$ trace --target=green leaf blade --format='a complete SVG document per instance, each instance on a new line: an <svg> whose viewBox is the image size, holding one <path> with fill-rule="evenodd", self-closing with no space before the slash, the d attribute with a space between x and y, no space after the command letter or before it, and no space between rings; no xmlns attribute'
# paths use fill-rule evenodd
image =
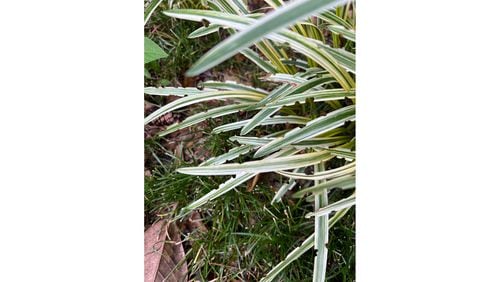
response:
<svg viewBox="0 0 500 282"><path fill-rule="evenodd" d="M146 37L144 37L144 64L163 58L167 57L167 53L159 46L153 41L150 39Z"/></svg>

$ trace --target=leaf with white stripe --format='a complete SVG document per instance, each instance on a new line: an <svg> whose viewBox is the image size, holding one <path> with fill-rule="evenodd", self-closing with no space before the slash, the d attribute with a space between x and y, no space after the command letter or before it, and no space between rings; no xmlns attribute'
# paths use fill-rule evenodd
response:
<svg viewBox="0 0 500 282"><path fill-rule="evenodd" d="M270 63L269 62L262 59L257 53L252 50L248 48L243 50L240 53L242 54L254 63L263 70L268 73L276 73L277 71L276 67L275 67Z"/></svg>
<svg viewBox="0 0 500 282"><path fill-rule="evenodd" d="M313 148L327 148L333 146L337 146L345 143L349 141L351 137L345 136L337 136L333 137L326 137L312 138L305 140L301 140L295 143L290 144L298 149ZM276 138L266 137L257 137L237 136L230 137L230 141L235 141L241 144L246 144L256 146L263 146L273 141L282 138L280 137Z"/></svg>
<svg viewBox="0 0 500 282"><path fill-rule="evenodd" d="M296 103L305 103L308 98L313 98L315 102L322 102L327 101L342 100L346 98L352 99L355 98L355 91L346 91L342 89L327 89L325 90L321 90L308 92L300 94L286 96L274 102L272 102L266 105L266 108L286 106L294 105Z"/></svg>
<svg viewBox="0 0 500 282"><path fill-rule="evenodd" d="M213 190L186 206L182 208L178 216L176 216L175 220L179 219L190 213L192 210L196 209L230 191L239 185L250 179L256 175L256 173L244 173L232 178L220 185L218 189Z"/></svg>
<svg viewBox="0 0 500 282"><path fill-rule="evenodd" d="M345 148L341 148L337 147L339 148L329 149L328 150L340 158L344 158L350 161L354 160L355 158L355 152Z"/></svg>
<svg viewBox="0 0 500 282"><path fill-rule="evenodd" d="M311 120L305 117L297 116L276 116L265 119L261 122L260 126L268 125L285 124L295 124L304 125ZM251 120L243 120L241 121L235 122L222 125L217 127L212 130L213 133L218 133L225 132L238 129L243 127Z"/></svg>
<svg viewBox="0 0 500 282"><path fill-rule="evenodd" d="M261 100L254 107L261 107L267 104L276 101L278 101L284 97L297 93L305 92L313 89L317 89L321 85L332 81L332 77L321 77L309 80L305 80L301 77L297 76L292 78L298 79L299 85L295 87L287 86L283 86L278 89ZM260 111L242 128L241 133L243 135L247 134L256 127L260 125L262 122L281 109L281 107L275 107L271 108L265 108Z"/></svg>
<svg viewBox="0 0 500 282"><path fill-rule="evenodd" d="M196 95L190 95L186 97L181 98L170 103L160 108L146 117L144 123L147 124L152 121L167 113L180 108L205 101L212 100L238 99L237 98L254 101L258 101L265 97L265 95L247 91L239 90L235 90L233 91L218 91L201 93Z"/></svg>
<svg viewBox="0 0 500 282"><path fill-rule="evenodd" d="M277 73L275 74L274 74L264 78L265 80L275 82L292 84L301 84L307 81L307 78L299 76L300 75L294 75L281 73Z"/></svg>
<svg viewBox="0 0 500 282"><path fill-rule="evenodd" d="M230 191L246 181L256 176L258 173L241 173L232 178L231 178L219 186L218 189L213 190L186 206L182 208L178 216L176 216L174 220L180 219L189 213L193 210L198 208L210 201L211 201ZM296 153L298 150L288 149L277 152L266 159L271 159L283 156L288 156Z"/></svg>
<svg viewBox="0 0 500 282"><path fill-rule="evenodd" d="M253 116L251 120L244 125L242 129L240 134L244 135L247 134L256 127L262 124L263 121L267 119L272 115L280 110L279 106L274 108L269 108L260 110L257 114Z"/></svg>
<svg viewBox="0 0 500 282"><path fill-rule="evenodd" d="M262 137L255 137L237 136L233 136L228 139L231 141L235 141L241 144L251 145L256 146L261 146L266 144L274 140L274 138Z"/></svg>
<svg viewBox="0 0 500 282"><path fill-rule="evenodd" d="M163 131L159 133L159 136L164 136L171 133L176 131L196 124L204 121L211 118L215 118L232 114L245 109L251 105L249 104L230 104L232 105L223 106L211 109L205 112L201 112L191 116L189 116L184 120L182 122L173 124L169 126Z"/></svg>
<svg viewBox="0 0 500 282"><path fill-rule="evenodd" d="M181 173L195 175L234 175L242 173L257 173L270 172L278 170L283 170L304 167L318 163L332 158L331 152L326 151L308 153L270 159L266 159L255 161L251 161L243 163L238 163L224 164L211 166L178 168L177 171Z"/></svg>
<svg viewBox="0 0 500 282"><path fill-rule="evenodd" d="M292 197L296 198L300 198L305 195L309 193L315 194L330 190L335 188L344 189L349 189L354 188L355 182L355 173L351 174L345 175L339 177L308 188L303 189L293 194Z"/></svg>
<svg viewBox="0 0 500 282"><path fill-rule="evenodd" d="M315 119L307 124L302 128L288 132L283 138L275 140L262 147L255 153L255 157L261 157L278 150L283 147L298 141L303 140L317 136L343 125L346 121L355 119L355 106L351 105L332 112L324 116Z"/></svg>
<svg viewBox="0 0 500 282"><path fill-rule="evenodd" d="M353 73L356 73L355 66L355 54L349 52L343 49L329 47L331 46L321 44L320 47L327 51L339 64L348 70Z"/></svg>
<svg viewBox="0 0 500 282"><path fill-rule="evenodd" d="M248 133L256 127L260 125L263 121L267 119L272 115L280 110L280 108L275 108L271 109L269 108L260 111L251 118L243 127L240 134L244 135ZM290 85L282 85L276 89L271 93L261 100L259 102L266 101L271 101L275 99L293 87ZM254 109L261 108L264 104L260 103L256 103L256 104L248 108L249 110Z"/></svg>
<svg viewBox="0 0 500 282"><path fill-rule="evenodd" d="M347 198L340 200L336 202L323 207L313 212L308 213L305 217L308 218L315 216L321 216L326 215L333 212L342 210L343 209L348 208L354 205L355 205L355 197L354 195Z"/></svg>
<svg viewBox="0 0 500 282"><path fill-rule="evenodd" d="M295 187L297 183L294 179L289 179L289 181L283 184L278 190L273 198L271 202L271 204L278 202L281 202L281 200L285 193L289 191ZM297 168L299 169L295 169L294 172L299 173L305 170L303 169L305 168Z"/></svg>
<svg viewBox="0 0 500 282"><path fill-rule="evenodd" d="M309 68L310 67L306 61L298 59L285 59L281 61L283 62L282 63L286 65L291 65L299 68L304 70Z"/></svg>
<svg viewBox="0 0 500 282"><path fill-rule="evenodd" d="M328 25L328 29L331 31L344 37L344 38L349 40L355 42L355 32L347 29L345 27L341 26Z"/></svg>
<svg viewBox="0 0 500 282"><path fill-rule="evenodd" d="M352 29L353 27L351 24L342 18L338 16L334 13L330 11L326 11L326 12L319 14L318 17L319 18L331 24L332 25L339 25L344 27L347 29Z"/></svg>
<svg viewBox="0 0 500 282"><path fill-rule="evenodd" d="M249 152L254 148L254 146L248 145L241 145L243 146L236 147L231 149L227 152L218 156L209 159L200 164L200 166L218 165L234 159L239 157L240 156Z"/></svg>
<svg viewBox="0 0 500 282"><path fill-rule="evenodd" d="M335 178L346 175L355 173L355 161L339 168L317 172L311 175L303 173L292 172L282 171L277 171L277 173L290 178L293 179L316 180L323 180L328 179Z"/></svg>
<svg viewBox="0 0 500 282"><path fill-rule="evenodd" d="M326 271L328 250L327 246L329 239L328 214L324 215L316 215L314 219L315 226L315 230L314 247L316 252L314 260L313 275L313 282L324 282L326 279ZM314 209L316 211L328 205L328 191L322 191L322 192L315 194ZM315 173L319 172L324 170L324 162L314 166ZM318 185L322 183L322 180L315 180L314 184Z"/></svg>
<svg viewBox="0 0 500 282"><path fill-rule="evenodd" d="M267 95L270 93L262 89L256 88L247 85L236 83L238 82L230 81L221 82L219 81L206 81L201 83L201 86L207 88L223 90L243 90L251 92Z"/></svg>
<svg viewBox="0 0 500 282"><path fill-rule="evenodd" d="M152 0L145 9L144 18L144 25L146 25L146 24L150 18L153 13L160 4L161 4L162 0Z"/></svg>
<svg viewBox="0 0 500 282"><path fill-rule="evenodd" d="M256 104L256 106L264 106L270 103L273 103L281 100L289 96L295 96L295 94L306 93L309 91L317 90L321 90L322 88L321 86L325 84L335 82L335 80L330 76L323 77L316 77L310 80L306 80L300 77L296 77L301 80L297 84L297 86L291 86L279 88L279 91L274 91Z"/></svg>
<svg viewBox="0 0 500 282"><path fill-rule="evenodd" d="M330 147L334 147L342 145L346 143L350 140L350 136L336 136L332 137L319 137L311 138L294 143L290 144L293 146L299 149L312 148L320 148L327 149Z"/></svg>
<svg viewBox="0 0 500 282"><path fill-rule="evenodd" d="M222 25L215 24L211 24L207 26L203 26L197 29L188 35L188 38L192 39L208 35L219 31L219 29L224 28Z"/></svg>
<svg viewBox="0 0 500 282"><path fill-rule="evenodd" d="M183 97L187 95L199 94L207 92L193 87L180 88L172 87L145 87L144 89L144 93L149 95L166 96L176 96Z"/></svg>

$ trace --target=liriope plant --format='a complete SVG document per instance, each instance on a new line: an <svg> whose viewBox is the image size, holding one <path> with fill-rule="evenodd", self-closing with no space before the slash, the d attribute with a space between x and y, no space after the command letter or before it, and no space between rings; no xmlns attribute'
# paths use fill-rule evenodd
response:
<svg viewBox="0 0 500 282"><path fill-rule="evenodd" d="M190 105L210 100L225 100L233 102L195 114L178 123L169 126L158 135L163 136L206 120L245 111L252 114L251 118L221 125L213 129L213 133L234 132L232 139L241 145L196 166L177 169L180 173L196 175L227 175L231 177L214 190L181 209L178 219L191 211L218 197L262 173L271 172L276 173L289 179L278 190L272 202L280 201L285 193L294 189L292 197L304 197L314 203L314 209L306 217L314 217L315 231L260 281L272 281L293 261L313 247L316 253L314 262L313 281L325 281L328 249L329 229L345 215L355 202L355 139L353 128L355 124L355 6L353 2L332 0L300 0L285 2L281 0L265 0L273 11L266 14L250 12L243 0L207 0L208 10L178 9L163 11L165 15L180 19L202 22L203 26L193 31L190 37L197 38L226 28L231 36L210 50L188 70L187 75L197 75L221 63L237 53L241 53L263 70L269 73L267 79L279 85L269 91L233 82L208 81L203 83L203 88L145 88L145 93L151 95L174 95L180 98L160 108L145 118L145 124L152 122L165 114ZM287 128L265 136L256 136L255 129L262 126L288 124ZM351 196L329 204L329 192L333 189L353 190ZM230 162L242 155L251 156L254 160L241 163ZM345 159L344 166L331 167L333 158ZM308 180L309 187L296 188L298 180Z"/></svg>

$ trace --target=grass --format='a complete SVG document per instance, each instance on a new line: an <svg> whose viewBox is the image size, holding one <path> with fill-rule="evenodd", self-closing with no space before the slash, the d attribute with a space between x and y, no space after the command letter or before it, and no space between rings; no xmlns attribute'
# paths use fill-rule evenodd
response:
<svg viewBox="0 0 500 282"><path fill-rule="evenodd" d="M230 192L208 204L198 211L201 215L203 224L208 228L208 232L194 232L190 234L184 234L184 239L189 241L191 250L186 257L191 274L195 273L204 281L215 279L219 281L229 281L236 279L243 281L257 281L296 247L313 231L313 219L305 219L305 214L311 210L311 204L304 201L292 203L289 198L284 201L273 205L269 204L275 193L274 189L266 185L258 185L249 193L243 184L239 189ZM146 178L145 193L145 210L150 213L173 214L190 201L217 187L222 179L192 176L175 173L175 165L170 165L165 169L159 169L150 177ZM341 222L332 229L329 245L329 262L328 281L354 281L354 244L355 236L354 211L351 211ZM292 263L282 275L283 281L309 281L312 276L313 251L311 250L298 260ZM338 194L332 193L334 197L345 196ZM179 205L173 206L173 201Z"/></svg>

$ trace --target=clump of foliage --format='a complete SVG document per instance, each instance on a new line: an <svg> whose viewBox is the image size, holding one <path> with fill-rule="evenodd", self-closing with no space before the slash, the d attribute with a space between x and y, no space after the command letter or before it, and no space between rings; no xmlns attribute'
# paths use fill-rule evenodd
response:
<svg viewBox="0 0 500 282"><path fill-rule="evenodd" d="M172 9L162 12L170 17L198 22L204 24L188 36L195 38L226 30L231 36L210 50L187 71L187 75L198 75L239 53L247 58L269 75L265 79L276 83L272 89L260 89L234 82L206 81L198 88L165 88L145 87L145 93L149 95L167 96L174 95L180 98L160 108L145 118L145 125L166 114L187 106L215 99L233 102L189 116L181 122L169 126L158 135L164 136L207 120L243 112L250 114L250 118L221 125L213 129L213 133L233 132L231 139L239 145L194 167L182 167L176 171L189 175L212 176L233 176L218 187L183 207L177 218L181 218L263 173L274 173L286 179L270 200L271 204L280 204L284 196L294 190L291 197L312 203L312 209L305 214L306 218L315 218L311 234L279 263L274 266L261 281L271 281L280 276L290 263L314 248L312 271L313 281L325 281L329 262L328 244L331 240L329 230L346 215L355 202L355 57L355 7L353 2L320 0L316 1L298 0L286 4L280 0L265 0L272 11L267 14L250 11L243 0L206 0L210 10L190 9ZM263 126L286 124L284 128L271 133L257 130ZM245 156L245 161L228 163L241 158Z"/></svg>

